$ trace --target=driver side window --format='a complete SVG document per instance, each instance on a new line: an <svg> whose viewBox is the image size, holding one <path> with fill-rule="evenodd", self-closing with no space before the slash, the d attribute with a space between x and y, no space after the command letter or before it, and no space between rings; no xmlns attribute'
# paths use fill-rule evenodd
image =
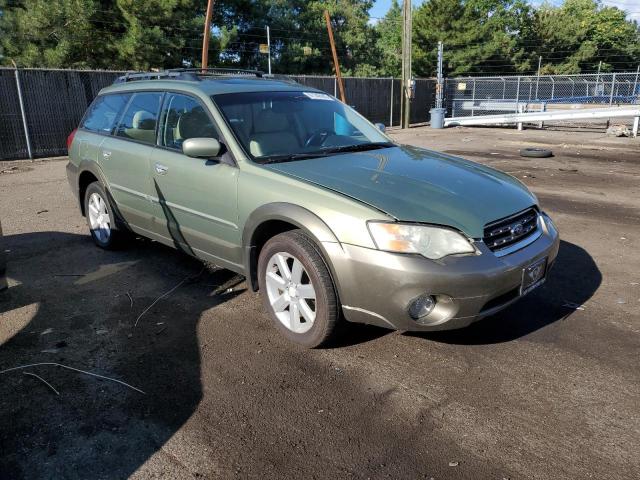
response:
<svg viewBox="0 0 640 480"><path fill-rule="evenodd" d="M211 119L201 104L193 98L186 95L178 94L168 93L162 110L160 129L159 128L160 145L172 149L182 151L182 145L184 141L190 138L209 138L220 139L217 131Z"/></svg>

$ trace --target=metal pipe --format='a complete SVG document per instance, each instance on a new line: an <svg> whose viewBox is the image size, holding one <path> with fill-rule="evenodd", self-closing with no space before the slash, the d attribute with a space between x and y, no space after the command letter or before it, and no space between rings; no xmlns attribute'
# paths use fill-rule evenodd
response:
<svg viewBox="0 0 640 480"><path fill-rule="evenodd" d="M614 72L612 75L612 80L610 90L610 98L609 105L611 106L613 102L614 90L616 75Z"/></svg>
<svg viewBox="0 0 640 480"><path fill-rule="evenodd" d="M270 29L268 25L266 28L267 37L268 55L268 74L270 75L272 74L271 67L271 56L270 37Z"/></svg>
<svg viewBox="0 0 640 480"><path fill-rule="evenodd" d="M391 78L390 101L390 119L389 126L392 127L393 121L393 106L394 84L394 80L392 76Z"/></svg>
<svg viewBox="0 0 640 480"><path fill-rule="evenodd" d="M539 82L540 78L541 64L542 56L539 56L538 69L537 74L536 89L535 98L538 99Z"/></svg>
<svg viewBox="0 0 640 480"><path fill-rule="evenodd" d="M472 97L472 103L471 116L474 116L475 106L475 101L476 85L476 81L474 78L473 82Z"/></svg>
<svg viewBox="0 0 640 480"><path fill-rule="evenodd" d="M15 77L20 108L24 131L28 154L29 159L33 159L32 149L30 139L27 121L25 108L23 98L18 69L16 68L14 72L15 73Z"/></svg>

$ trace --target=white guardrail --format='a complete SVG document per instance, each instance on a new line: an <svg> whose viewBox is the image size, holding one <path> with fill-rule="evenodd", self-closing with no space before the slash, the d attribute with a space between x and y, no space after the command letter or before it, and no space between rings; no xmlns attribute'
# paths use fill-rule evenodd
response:
<svg viewBox="0 0 640 480"><path fill-rule="evenodd" d="M445 118L444 126L464 126L485 125L508 124L517 124L520 129L523 123L531 123L548 121L569 120L597 119L627 117L634 118L632 134L635 138L638 134L640 114L640 106L631 106L629 107L601 108L589 109L554 110L550 111L518 113L510 113L465 117L455 117Z"/></svg>

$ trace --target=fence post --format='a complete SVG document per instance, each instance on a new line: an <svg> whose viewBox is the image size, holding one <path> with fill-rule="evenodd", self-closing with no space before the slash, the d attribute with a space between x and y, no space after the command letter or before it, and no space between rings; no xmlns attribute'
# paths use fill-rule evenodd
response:
<svg viewBox="0 0 640 480"><path fill-rule="evenodd" d="M612 75L611 88L610 94L609 105L612 106L613 100L614 90L616 75L616 73L613 73Z"/></svg>
<svg viewBox="0 0 640 480"><path fill-rule="evenodd" d="M516 101L516 104L515 113L519 113L519 106L520 86L521 77L519 75L517 78Z"/></svg>
<svg viewBox="0 0 640 480"><path fill-rule="evenodd" d="M33 157L28 127L21 87L18 68L14 70L19 103L25 137L29 159L33 159Z"/></svg>
<svg viewBox="0 0 640 480"><path fill-rule="evenodd" d="M393 121L393 104L394 84L394 80L392 76L391 78L390 98L390 119L389 126L392 127Z"/></svg>
<svg viewBox="0 0 640 480"><path fill-rule="evenodd" d="M338 77L334 76L334 97L338 98L337 97L337 78Z"/></svg>
<svg viewBox="0 0 640 480"><path fill-rule="evenodd" d="M550 79L552 83L551 98L552 99L554 99L555 85L555 81L553 77L551 75Z"/></svg>
<svg viewBox="0 0 640 480"><path fill-rule="evenodd" d="M474 116L475 106L475 102L476 84L476 79L473 80L472 99L472 103L471 116Z"/></svg>

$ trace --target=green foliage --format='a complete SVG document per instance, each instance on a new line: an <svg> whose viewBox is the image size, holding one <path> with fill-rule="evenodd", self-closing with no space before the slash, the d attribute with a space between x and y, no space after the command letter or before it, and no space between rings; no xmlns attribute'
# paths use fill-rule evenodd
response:
<svg viewBox="0 0 640 480"><path fill-rule="evenodd" d="M626 20L624 12L616 8L608 7L601 8L597 2L592 0L567 0L561 7L543 5L535 14L535 28L540 52L534 51L543 57L543 73L569 74L596 70L602 61L602 71L630 69L637 65L640 57L640 42L638 25Z"/></svg>
<svg viewBox="0 0 640 480"><path fill-rule="evenodd" d="M527 68L527 56L523 54L526 47L527 25L531 20L531 9L523 0L432 0L425 3L416 11L414 25L414 69L418 75L429 76L435 75L437 56L437 42L441 40L445 45L445 72L450 75L486 73L515 73Z"/></svg>
<svg viewBox="0 0 640 480"><path fill-rule="evenodd" d="M445 74L523 74L536 72L539 55L543 58L542 72L547 73L576 73L596 70L602 61L602 71L635 70L640 56L640 30L636 23L626 20L624 12L614 7L604 7L595 0L567 0L560 6L545 4L535 9L526 0L427 0L414 11L413 40L413 63L415 76L434 76L436 71L437 41L442 40L445 46ZM10 64L12 60L22 66L67 68L146 69L201 65L200 61L206 0L0 0L0 64ZM374 0L215 0L209 65L234 66L267 69L267 55L260 52L260 44L267 44L265 26L271 26L271 52L273 73L333 74L333 64L323 12L329 10L342 72L346 75L399 76L401 69L401 41L402 21L401 0L393 0L387 14L375 24L368 16Z"/></svg>
<svg viewBox="0 0 640 480"><path fill-rule="evenodd" d="M375 27L377 35L377 48L379 51L380 70L383 75L397 77L401 76L401 70L402 60L401 56L402 44L402 8L397 0L392 0L391 6L385 17L378 22Z"/></svg>

